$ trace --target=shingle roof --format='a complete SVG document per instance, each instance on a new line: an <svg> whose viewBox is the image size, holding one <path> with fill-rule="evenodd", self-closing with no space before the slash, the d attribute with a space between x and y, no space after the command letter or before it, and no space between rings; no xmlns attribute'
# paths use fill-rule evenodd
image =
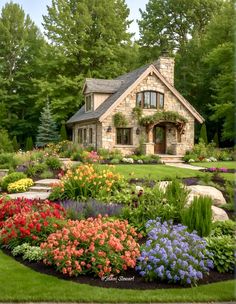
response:
<svg viewBox="0 0 236 304"><path fill-rule="evenodd" d="M117 91L111 95L94 111L85 113L85 106L83 106L66 122L69 124L77 122L80 122L88 120L97 119L102 116L119 97L144 73L144 71L151 65L149 64L140 68L128 73L118 77L115 80L117 84L119 80L121 84Z"/></svg>
<svg viewBox="0 0 236 304"><path fill-rule="evenodd" d="M113 80L101 79L97 79L87 78L85 82L84 89L85 92L88 93L114 93L118 90L121 85L121 80Z"/></svg>

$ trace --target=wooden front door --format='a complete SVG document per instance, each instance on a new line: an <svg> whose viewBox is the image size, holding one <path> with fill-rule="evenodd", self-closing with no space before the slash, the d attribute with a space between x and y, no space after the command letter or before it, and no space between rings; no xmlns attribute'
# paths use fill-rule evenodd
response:
<svg viewBox="0 0 236 304"><path fill-rule="evenodd" d="M154 148L154 152L157 154L165 154L166 152L166 131L165 127L159 126L155 126L153 130L153 136Z"/></svg>

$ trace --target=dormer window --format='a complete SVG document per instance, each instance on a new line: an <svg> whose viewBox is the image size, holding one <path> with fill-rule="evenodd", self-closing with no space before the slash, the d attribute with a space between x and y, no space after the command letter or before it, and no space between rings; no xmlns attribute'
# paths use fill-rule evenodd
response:
<svg viewBox="0 0 236 304"><path fill-rule="evenodd" d="M85 96L85 112L88 112L93 110L93 94L89 94Z"/></svg>
<svg viewBox="0 0 236 304"><path fill-rule="evenodd" d="M164 94L159 92L153 91L143 91L136 94L136 106L145 109L163 109L164 107Z"/></svg>

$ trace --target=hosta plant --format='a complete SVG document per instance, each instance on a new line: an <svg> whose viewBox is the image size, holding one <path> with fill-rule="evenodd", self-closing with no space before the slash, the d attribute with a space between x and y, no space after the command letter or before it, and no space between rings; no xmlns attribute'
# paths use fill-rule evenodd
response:
<svg viewBox="0 0 236 304"><path fill-rule="evenodd" d="M148 233L148 238L145 245L142 248L141 255L138 259L136 270L138 271L141 276L150 281L157 280L183 284L183 285L188 284L195 285L199 279L202 279L204 274L208 274L209 268L214 266L210 258L210 254L206 249L206 241L195 233L190 233L187 231L187 227L180 225L173 225L171 221L167 222L161 223L159 219L148 221L146 225Z"/></svg>
<svg viewBox="0 0 236 304"><path fill-rule="evenodd" d="M135 229L129 226L127 221L118 221L120 220L111 221L107 218L98 217L94 219L90 218L86 220L76 221L69 220L67 224L61 229L49 235L46 242L42 243L41 246L45 253L44 263L48 265L53 265L61 272L66 275L75 276L82 274L89 274L101 277L112 274L116 275L129 267L134 268L136 264L136 258L140 255L139 246L136 240L137 236Z"/></svg>
<svg viewBox="0 0 236 304"><path fill-rule="evenodd" d="M19 245L15 247L12 251L12 255L14 256L21 255L24 260L35 261L41 261L43 258L43 250L38 246L31 246L31 245L27 243L23 243L22 245Z"/></svg>

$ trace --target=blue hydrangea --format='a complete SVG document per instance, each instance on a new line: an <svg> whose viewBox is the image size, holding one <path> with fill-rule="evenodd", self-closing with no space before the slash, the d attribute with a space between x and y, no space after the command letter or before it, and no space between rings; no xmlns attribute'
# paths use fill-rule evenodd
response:
<svg viewBox="0 0 236 304"><path fill-rule="evenodd" d="M197 281L203 278L203 275L209 273L209 268L213 268L213 262L209 258L209 253L206 249L206 241L197 235L196 232L189 233L186 227L180 224L174 226L172 221L161 223L160 219L148 221L146 225L148 233L148 238L146 243L142 248L141 256L138 258L136 270L142 276L149 280L160 280L182 284L187 284L196 285Z"/></svg>

